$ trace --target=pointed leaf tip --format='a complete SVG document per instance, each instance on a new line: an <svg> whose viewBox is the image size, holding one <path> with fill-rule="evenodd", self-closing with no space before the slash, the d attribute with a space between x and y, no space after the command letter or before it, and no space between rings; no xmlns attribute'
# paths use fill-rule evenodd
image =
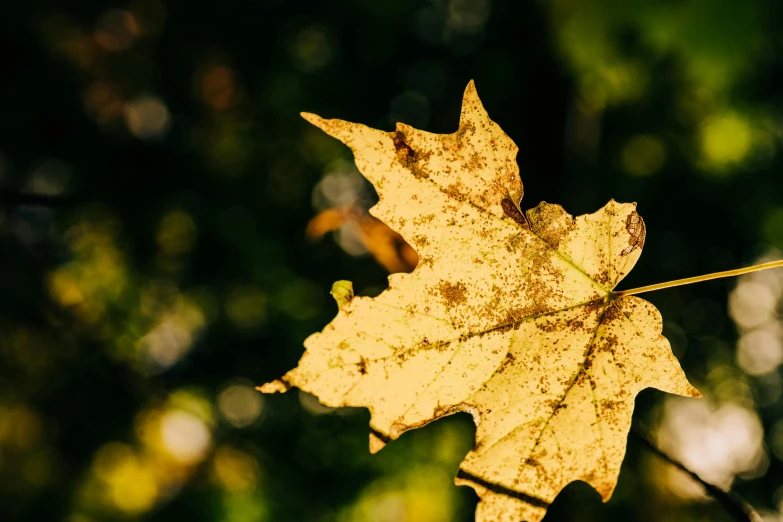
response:
<svg viewBox="0 0 783 522"><path fill-rule="evenodd" d="M312 124L318 127L322 127L323 125L324 119L317 115L312 113L306 112L300 112L300 116L307 121Z"/></svg>
<svg viewBox="0 0 783 522"><path fill-rule="evenodd" d="M462 107L460 119L460 125L463 125L469 121L476 123L488 120L489 116L479 97L473 80L471 80L466 87L463 96Z"/></svg>
<svg viewBox="0 0 783 522"><path fill-rule="evenodd" d="M480 102L474 80L470 80L465 89L463 96L463 105L465 105L468 100Z"/></svg>

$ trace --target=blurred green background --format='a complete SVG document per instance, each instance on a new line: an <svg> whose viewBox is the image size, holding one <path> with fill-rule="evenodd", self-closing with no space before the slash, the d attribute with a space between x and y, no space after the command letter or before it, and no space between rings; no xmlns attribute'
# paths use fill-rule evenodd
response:
<svg viewBox="0 0 783 522"><path fill-rule="evenodd" d="M517 143L527 209L543 200L560 203L572 214L593 212L608 200L637 201L649 231L643 256L621 289L783 258L783 157L783 6L773 0L569 0L521 1L482 0L190 1L135 0L128 2L30 0L0 6L0 519L16 521L186 521L443 522L472 520L476 496L452 483L459 462L472 445L473 425L463 414L406 434L374 457L367 452L368 414L363 410L329 410L302 392L262 397L252 387L278 377L297 363L305 336L322 328L337 312L328 292L334 280L350 278L359 294L374 295L384 289L388 270L410 269L412 252L365 214L375 194L356 171L348 149L300 119L300 110L392 129L398 120L436 133L456 130L462 91L472 78L489 113ZM649 390L638 398L636 420L668 451L706 479L739 492L771 522L783 522L783 322L783 270L647 294L664 315L666 336L704 400L677 399ZM545 521L723 521L731 519L692 482L631 439L615 495L607 505L582 482L566 487Z"/></svg>

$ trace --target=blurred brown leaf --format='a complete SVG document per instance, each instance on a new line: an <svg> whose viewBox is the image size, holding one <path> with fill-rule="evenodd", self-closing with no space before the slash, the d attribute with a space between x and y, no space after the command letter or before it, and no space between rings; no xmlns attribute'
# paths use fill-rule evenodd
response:
<svg viewBox="0 0 783 522"><path fill-rule="evenodd" d="M415 268L419 260L418 254L400 235L389 228L386 224L362 210L355 208L334 208L323 211L310 220L306 229L306 236L311 239L320 239L327 233L337 230L345 224L354 224L359 232L359 238L364 246L381 266L391 273L403 272L408 273Z"/></svg>

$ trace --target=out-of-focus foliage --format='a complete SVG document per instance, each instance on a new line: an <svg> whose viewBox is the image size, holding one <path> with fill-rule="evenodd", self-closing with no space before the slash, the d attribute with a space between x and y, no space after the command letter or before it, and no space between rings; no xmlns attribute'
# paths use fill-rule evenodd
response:
<svg viewBox="0 0 783 522"><path fill-rule="evenodd" d="M457 416L403 437L374 457L366 453L366 411L333 412L307 395L260 397L251 388L296 365L305 335L322 328L336 312L327 294L334 280L351 278L359 295L374 295L386 286L386 271L368 252L402 253L346 216L319 242L306 239L307 223L324 211L349 208L360 217L376 198L343 148L298 118L303 109L391 130L397 120L438 133L454 131L462 88L473 77L488 109L518 145L527 201L559 201L572 215L595 211L608 197L637 202L650 232L644 254L625 284L630 287L778 258L783 247L783 182L779 149L783 119L781 7L771 0L596 1L398 0L166 2L155 0L57 2L5 2L0 10L0 407L0 507L8 520L399 521L470 521L476 498L450 481L473 439L470 419ZM768 274L649 294L666 319L664 332L704 399L695 406L646 392L637 400L637 417L666 449L712 481L733 487L773 520L783 519L783 402L780 274ZM555 502L546 520L728 520L726 514L683 477L631 441L616 493L606 506L584 484L569 486Z"/></svg>

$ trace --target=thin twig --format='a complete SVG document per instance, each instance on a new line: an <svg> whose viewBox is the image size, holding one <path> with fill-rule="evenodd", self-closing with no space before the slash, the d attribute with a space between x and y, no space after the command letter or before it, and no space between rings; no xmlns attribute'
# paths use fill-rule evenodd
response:
<svg viewBox="0 0 783 522"><path fill-rule="evenodd" d="M715 279L724 278L737 276L748 273L772 268L783 267L783 260L778 260L770 262L743 268L709 274L660 283L622 291L612 292L612 297L617 297L636 294L695 283Z"/></svg>
<svg viewBox="0 0 783 522"><path fill-rule="evenodd" d="M697 474L659 448L642 432L637 427L632 427L631 431L645 447L653 453L687 474L694 480L703 486L707 494L715 499L722 504L726 511L739 521L744 522L762 522L762 518L754 509L754 508L735 493L730 491L726 491L704 480Z"/></svg>

